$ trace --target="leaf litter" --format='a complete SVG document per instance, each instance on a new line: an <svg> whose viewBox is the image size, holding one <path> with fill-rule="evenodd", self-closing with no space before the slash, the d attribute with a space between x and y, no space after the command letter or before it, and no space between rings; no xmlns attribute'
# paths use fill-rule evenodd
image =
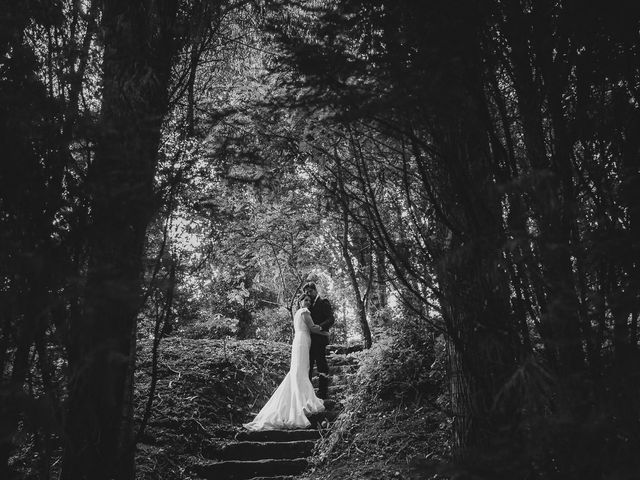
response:
<svg viewBox="0 0 640 480"><path fill-rule="evenodd" d="M290 344L257 340L219 340L170 337L162 340L159 349L157 382L151 416L137 447L136 461L137 479L189 479L188 467L216 449L231 441L243 422L249 421L260 405L266 402L289 368ZM137 365L135 377L135 429L139 429L150 387L152 362L152 340L139 341L137 352Z"/></svg>

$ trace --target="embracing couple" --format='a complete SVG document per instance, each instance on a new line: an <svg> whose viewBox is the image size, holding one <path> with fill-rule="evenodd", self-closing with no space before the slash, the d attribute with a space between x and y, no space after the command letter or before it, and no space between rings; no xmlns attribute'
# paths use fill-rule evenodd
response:
<svg viewBox="0 0 640 480"><path fill-rule="evenodd" d="M329 335L328 330L335 322L331 306L328 300L318 296L317 288L314 283L306 283L303 288L303 293L299 299L299 307L294 316L294 337L291 349L290 369L283 381L252 422L243 425L250 430L264 430L305 428L310 426L309 415L321 412L325 409L323 400L327 398L328 384L328 368L326 356L326 349ZM315 393L311 381L314 363L317 369L319 378L318 396Z"/></svg>

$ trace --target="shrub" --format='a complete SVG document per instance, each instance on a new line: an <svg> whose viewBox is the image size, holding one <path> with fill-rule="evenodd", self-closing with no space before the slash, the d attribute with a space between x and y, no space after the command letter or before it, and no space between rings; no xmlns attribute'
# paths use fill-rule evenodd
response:
<svg viewBox="0 0 640 480"><path fill-rule="evenodd" d="M258 310L253 313L253 323L255 327L255 337L258 339L291 343L293 331L292 319L288 311L283 308L267 308Z"/></svg>
<svg viewBox="0 0 640 480"><path fill-rule="evenodd" d="M368 397L384 399L396 398L403 399L414 399L428 392L435 391L439 384L444 378L444 345L419 322L406 319L396 323L379 336L378 341L368 350L360 354L360 367L357 378L358 387L364 390Z"/></svg>
<svg viewBox="0 0 640 480"><path fill-rule="evenodd" d="M225 317L219 314L212 314L206 318L195 322L185 326L180 329L180 335L185 338L196 339L221 339L227 337L235 337L238 327L238 320L233 318Z"/></svg>

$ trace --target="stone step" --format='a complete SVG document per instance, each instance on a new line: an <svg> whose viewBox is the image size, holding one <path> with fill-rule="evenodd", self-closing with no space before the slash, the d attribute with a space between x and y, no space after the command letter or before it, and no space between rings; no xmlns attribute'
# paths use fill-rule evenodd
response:
<svg viewBox="0 0 640 480"><path fill-rule="evenodd" d="M325 411L340 410L343 408L342 404L337 401L337 400L333 398L329 398L324 400Z"/></svg>
<svg viewBox="0 0 640 480"><path fill-rule="evenodd" d="M328 386L329 390L332 386L333 387L337 389L337 391L346 391L348 388L350 382L344 381L340 380L342 381L332 382L328 382ZM318 394L318 385L314 385L314 389L316 390L316 394ZM329 394L329 398L333 397Z"/></svg>
<svg viewBox="0 0 640 480"><path fill-rule="evenodd" d="M329 384L334 384L345 383L352 374L344 373L345 374L330 373L328 380ZM312 377L312 385L317 388L318 380L318 375Z"/></svg>
<svg viewBox="0 0 640 480"><path fill-rule="evenodd" d="M339 399L341 400L344 396L343 389L341 388L337 388L334 386L329 386L328 389L328 398L331 399Z"/></svg>
<svg viewBox="0 0 640 480"><path fill-rule="evenodd" d="M194 465L190 468L191 472L204 479L217 480L247 480L256 477L268 477L292 475L296 475L308 469L309 463L306 458L299 458L297 459L268 459L248 461L233 461L211 462L204 462Z"/></svg>
<svg viewBox="0 0 640 480"><path fill-rule="evenodd" d="M357 372L359 368L359 365L342 365L338 366L334 366L330 368L330 374L335 375L342 375L353 374Z"/></svg>
<svg viewBox="0 0 640 480"><path fill-rule="evenodd" d="M263 476L259 477L253 477L249 480L295 480L296 477L292 476L286 476L266 477Z"/></svg>
<svg viewBox="0 0 640 480"><path fill-rule="evenodd" d="M329 383L330 386L336 386L347 389L346 388L355 382L355 377L349 377L341 376L336 379L336 380Z"/></svg>
<svg viewBox="0 0 640 480"><path fill-rule="evenodd" d="M266 477L262 476L258 477L253 477L249 480L295 480L296 477L287 475L287 476Z"/></svg>
<svg viewBox="0 0 640 480"><path fill-rule="evenodd" d="M358 360L352 357L338 356L328 356L327 359L328 364L330 367L349 366L355 365L355 366L359 365Z"/></svg>
<svg viewBox="0 0 640 480"><path fill-rule="evenodd" d="M283 442L287 442L305 440L316 440L320 437L320 433L314 429L300 429L298 430L275 430L253 431L241 431L235 435L235 439L239 441L248 441Z"/></svg>
<svg viewBox="0 0 640 480"><path fill-rule="evenodd" d="M328 365L330 374L341 372L354 371L358 369L360 365L359 363L338 363L328 362ZM317 370L314 370L313 375L314 377L317 376Z"/></svg>
<svg viewBox="0 0 640 480"><path fill-rule="evenodd" d="M352 384L354 379L350 378L341 378L336 381L328 384L331 386L334 386L340 388L346 389L349 387L348 386Z"/></svg>
<svg viewBox="0 0 640 480"><path fill-rule="evenodd" d="M326 411L321 413L310 416L309 419L311 423L311 428L317 428L325 421L331 423L336 420L340 413L339 411Z"/></svg>
<svg viewBox="0 0 640 480"><path fill-rule="evenodd" d="M342 399L346 393L347 387L346 385L329 385L328 389L328 393L329 399L331 399L337 402L339 404L338 399Z"/></svg>
<svg viewBox="0 0 640 480"><path fill-rule="evenodd" d="M347 354L352 353L363 350L364 346L360 344L350 345L344 345L330 344L332 345L327 345L326 350L328 353L341 354Z"/></svg>
<svg viewBox="0 0 640 480"><path fill-rule="evenodd" d="M256 441L243 441L227 445L221 449L206 451L202 452L206 458L221 460L249 460L272 459L294 459L307 457L311 455L316 440L298 440L288 442L268 441L264 442Z"/></svg>

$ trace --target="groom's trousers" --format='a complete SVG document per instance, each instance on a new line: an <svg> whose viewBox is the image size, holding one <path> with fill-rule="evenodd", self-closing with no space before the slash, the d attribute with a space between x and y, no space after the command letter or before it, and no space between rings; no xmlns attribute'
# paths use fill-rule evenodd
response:
<svg viewBox="0 0 640 480"><path fill-rule="evenodd" d="M318 397L324 399L328 396L328 382L329 370L326 357L326 346L324 343L312 341L310 349L310 365L309 378L312 379L314 364L316 365L319 379L318 384Z"/></svg>

